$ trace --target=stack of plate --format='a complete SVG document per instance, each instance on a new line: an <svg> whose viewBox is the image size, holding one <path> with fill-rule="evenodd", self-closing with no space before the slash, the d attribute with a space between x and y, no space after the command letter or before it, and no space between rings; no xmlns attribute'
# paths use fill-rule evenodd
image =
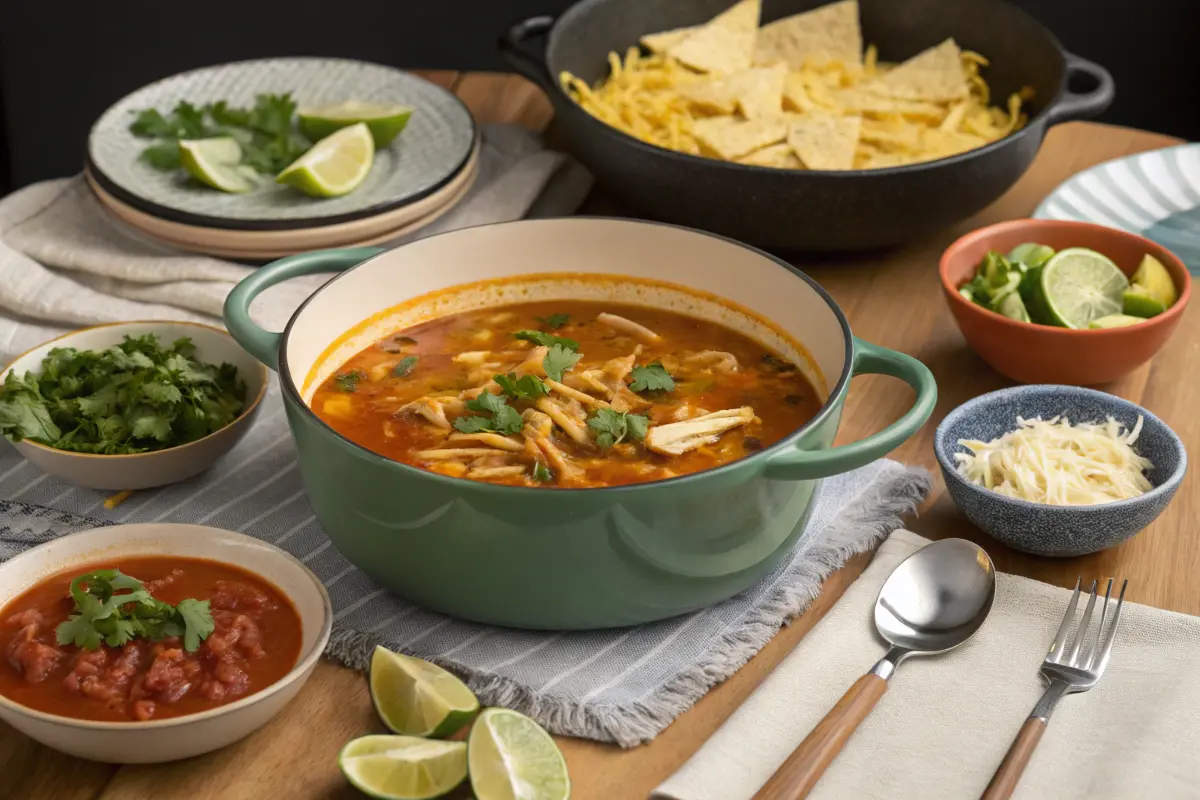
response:
<svg viewBox="0 0 1200 800"><path fill-rule="evenodd" d="M147 86L118 101L101 116L90 133L85 178L105 211L143 235L177 248L221 257L261 261L308 250L379 243L419 230L451 210L469 191L478 172L479 146L476 128L468 110L452 93L419 77L389 67L350 60L319 58L281 58L239 62L182 73ZM140 156L152 141L134 136L129 127L141 109L156 109L166 115L182 100L197 106L224 100L232 107L252 107L259 94L290 92L300 106L330 106L353 100L367 103L409 105L415 109L404 131L389 145L378 150L369 176L355 191L338 198L313 198L264 177L257 188L246 194L228 194L198 184L180 170L165 173L150 166Z"/></svg>

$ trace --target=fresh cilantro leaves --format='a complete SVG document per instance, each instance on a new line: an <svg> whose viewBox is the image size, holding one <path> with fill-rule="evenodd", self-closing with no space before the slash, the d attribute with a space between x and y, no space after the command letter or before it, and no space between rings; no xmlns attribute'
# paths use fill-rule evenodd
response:
<svg viewBox="0 0 1200 800"><path fill-rule="evenodd" d="M532 475L535 480L542 483L547 483L553 481L553 475L550 469L540 461L534 463Z"/></svg>
<svg viewBox="0 0 1200 800"><path fill-rule="evenodd" d="M277 174L307 151L312 144L296 131L293 121L297 106L290 93L278 94L260 94L251 108L233 108L224 101L197 106L182 100L166 116L154 108L139 111L129 129L137 137L158 140L144 151L142 157L148 164L162 170L170 171L180 167L178 140L231 136L237 140L242 150L243 162L259 172L272 175Z"/></svg>
<svg viewBox="0 0 1200 800"><path fill-rule="evenodd" d="M615 411L609 408L600 408L588 421L588 425L596 434L596 442L601 448L608 449L629 437L640 441L644 439L649 427L649 420L647 416Z"/></svg>
<svg viewBox="0 0 1200 800"><path fill-rule="evenodd" d="M352 370L352 371L335 375L334 379L335 383L340 391L348 393L356 392L358 383L366 378L365 374L359 370Z"/></svg>
<svg viewBox="0 0 1200 800"><path fill-rule="evenodd" d="M656 361L645 366L635 366L631 373L632 380L630 384L630 389L635 392L656 391L672 391L675 387L675 382L660 362Z"/></svg>
<svg viewBox="0 0 1200 800"><path fill-rule="evenodd" d="M548 377L553 380L559 382L563 381L563 373L573 367L582 358L582 354L560 344L554 344L548 351L543 360L543 367Z"/></svg>
<svg viewBox="0 0 1200 800"><path fill-rule="evenodd" d="M516 373L511 372L506 375L500 374L495 375L493 379L501 388L503 394L516 399L534 400L549 394L549 390L543 381L533 375L525 375L517 378Z"/></svg>
<svg viewBox="0 0 1200 800"><path fill-rule="evenodd" d="M71 644L86 650L96 650L103 644L117 648L138 637L154 641L170 636L182 636L185 650L193 653L215 629L208 601L185 599L175 606L153 598L140 581L115 569L99 570L75 577L70 586L70 595L75 604L75 612L56 628L56 641L61 645Z"/></svg>
<svg viewBox="0 0 1200 800"><path fill-rule="evenodd" d="M244 409L246 389L233 364L214 365L195 360L195 346L185 337L164 348L153 334L135 338L126 337L124 342L102 351L81 351L71 348L55 348L43 359L40 374L10 372L0 388L0 433L12 441L28 439L59 449L92 454L128 454L164 449L200 439L230 424Z"/></svg>
<svg viewBox="0 0 1200 800"><path fill-rule="evenodd" d="M535 317L546 328L550 330L554 330L565 326L570 320L570 315L565 313L557 313L542 317Z"/></svg>
<svg viewBox="0 0 1200 800"><path fill-rule="evenodd" d="M550 347L559 346L572 351L577 351L579 348L579 342L570 338L557 336L540 331L528 330L521 330L513 334L514 338L530 341L540 345Z"/></svg>
<svg viewBox="0 0 1200 800"><path fill-rule="evenodd" d="M398 362L391 372L391 376L404 378L410 376L418 363L418 356L407 356Z"/></svg>
<svg viewBox="0 0 1200 800"><path fill-rule="evenodd" d="M488 416L460 416L453 421L453 428L464 433L493 432L508 435L519 433L523 427L524 422L519 412L508 405L503 397L485 391L477 397L466 402L466 408L470 411L478 412Z"/></svg>

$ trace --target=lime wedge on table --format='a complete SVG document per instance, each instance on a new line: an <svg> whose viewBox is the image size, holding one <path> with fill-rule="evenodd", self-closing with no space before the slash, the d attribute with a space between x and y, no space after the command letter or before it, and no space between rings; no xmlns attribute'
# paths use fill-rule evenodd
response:
<svg viewBox="0 0 1200 800"><path fill-rule="evenodd" d="M245 193L254 188L253 171L240 165L242 154L241 148L237 141L231 137L192 140L180 140L178 144L181 162L186 171L196 179L213 188L230 193Z"/></svg>
<svg viewBox="0 0 1200 800"><path fill-rule="evenodd" d="M1178 291L1169 272L1163 264L1150 255L1146 253L1131 280L1134 287L1139 287L1148 295L1160 301L1165 308L1171 307L1178 299Z"/></svg>
<svg viewBox="0 0 1200 800"><path fill-rule="evenodd" d="M438 738L450 735L468 723L480 707L475 696L465 684L446 670L423 660L376 647L371 660L369 675L370 694L376 710L384 724L395 733Z"/></svg>
<svg viewBox="0 0 1200 800"><path fill-rule="evenodd" d="M1057 252L1043 267L1040 274L1040 287L1050 319L1054 324L1069 328L1086 328L1092 320L1122 312L1124 291L1128 288L1128 280L1118 267L1104 255L1086 248L1071 248Z"/></svg>
<svg viewBox="0 0 1200 800"><path fill-rule="evenodd" d="M1089 329L1105 329L1125 327L1142 323L1145 319L1134 316L1122 314L1116 314L1093 320L1089 323Z"/></svg>
<svg viewBox="0 0 1200 800"><path fill-rule="evenodd" d="M337 130L360 122L367 124L377 148L387 147L406 126L413 111L413 107L401 105L383 105L351 100L338 105L302 108L298 110L299 125L305 135L314 140L322 139Z"/></svg>
<svg viewBox="0 0 1200 800"><path fill-rule="evenodd" d="M472 727L468 741L468 759L471 785L477 800L566 800L570 793L570 783L565 760L550 735L535 722L522 714L502 708L488 708L481 713Z"/></svg>
<svg viewBox="0 0 1200 800"><path fill-rule="evenodd" d="M338 758L339 767L351 784L368 795L383 800L428 800L448 793L465 779L467 770L467 749L465 743L430 740L407 736L371 735L352 740L341 751Z"/></svg>
<svg viewBox="0 0 1200 800"><path fill-rule="evenodd" d="M374 157L374 143L366 124L360 123L339 130L320 141L277 176L276 181L296 188L311 196L322 197L333 197L345 195L357 188L365 179L371 168Z"/></svg>

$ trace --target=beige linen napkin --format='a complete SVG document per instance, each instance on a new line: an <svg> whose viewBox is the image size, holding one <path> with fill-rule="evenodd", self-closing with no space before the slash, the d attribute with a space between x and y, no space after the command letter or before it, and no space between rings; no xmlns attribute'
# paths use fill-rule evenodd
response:
<svg viewBox="0 0 1200 800"><path fill-rule="evenodd" d="M1028 579L1000 574L994 608L979 634L959 649L940 656L910 659L898 669L885 695L810 795L819 800L976 798L982 792L1042 690L1037 670L1060 623L1070 592ZM1019 800L1071 800L1200 798L1200 619L1127 603L1107 673L1094 690L1062 699L1014 796ZM897 564L929 541L901 529L881 546L870 566L829 613L697 753L653 793L657 800L748 800L833 705L845 690L884 653L884 645L875 638L871 612L879 589Z"/></svg>

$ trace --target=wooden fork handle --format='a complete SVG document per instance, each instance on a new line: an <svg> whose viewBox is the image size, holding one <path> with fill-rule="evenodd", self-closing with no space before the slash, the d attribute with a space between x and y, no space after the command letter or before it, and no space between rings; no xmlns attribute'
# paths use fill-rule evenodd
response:
<svg viewBox="0 0 1200 800"><path fill-rule="evenodd" d="M808 795L858 726L863 721L887 690L887 681L873 673L860 677L798 747L754 796L753 800L797 800Z"/></svg>
<svg viewBox="0 0 1200 800"><path fill-rule="evenodd" d="M1012 795L1046 728L1046 721L1037 717L1031 717L1026 720L986 789L981 796L981 800L1006 800Z"/></svg>

